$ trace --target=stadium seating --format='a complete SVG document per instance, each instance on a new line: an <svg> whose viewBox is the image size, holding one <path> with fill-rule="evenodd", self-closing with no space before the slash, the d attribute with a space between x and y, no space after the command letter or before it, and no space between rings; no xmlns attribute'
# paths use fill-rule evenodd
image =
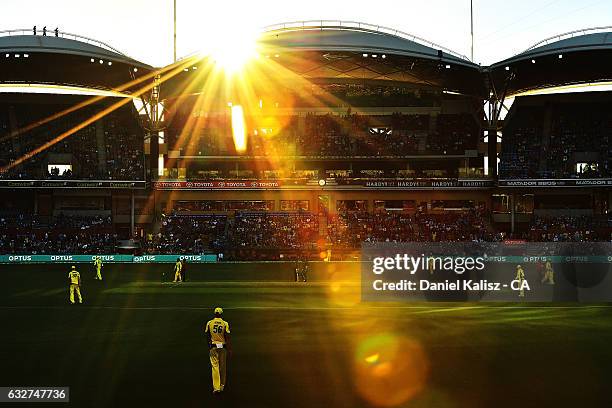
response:
<svg viewBox="0 0 612 408"><path fill-rule="evenodd" d="M21 214L6 214L0 217L0 254L116 254L117 236L113 231L112 224L110 217L101 217L97 216L89 217L61 215L54 218Z"/></svg>
<svg viewBox="0 0 612 408"><path fill-rule="evenodd" d="M524 237L530 241L539 242L560 242L571 241L575 242L596 241L607 241L611 240L612 224L611 220L606 217L582 216L568 216L546 217L535 216L528 233Z"/></svg>
<svg viewBox="0 0 612 408"><path fill-rule="evenodd" d="M1 103L0 108L0 166L7 165L24 155L50 142L56 141L41 152L19 165L1 174L1 179L32 179L36 180L51 179L144 180L144 136L136 119L133 106L125 106L82 128L66 137L62 137L66 132L77 127L103 109L103 104L81 108L74 112L59 115L64 110L71 105L35 103L25 104ZM55 165L65 165L69 167L61 171ZM54 115L58 115L52 120L44 121Z"/></svg>
<svg viewBox="0 0 612 408"><path fill-rule="evenodd" d="M295 117L283 117L277 118L279 128L258 127L254 126L247 152L249 156L262 156L353 157L404 156L426 154L464 154L465 149L476 149L478 130L476 122L472 116L463 114L441 114L436 117L434 128L430 128L430 116L425 115L392 113L385 116L369 116L358 114L335 115L327 114L323 115L309 114L302 118ZM222 136L226 131L227 125L219 118L209 118L204 121L200 121L179 109L170 123L170 128L166 141L171 150L181 150L183 154L207 156L236 154L228 140ZM181 137L181 129L190 128L189 137Z"/></svg>
<svg viewBox="0 0 612 408"><path fill-rule="evenodd" d="M360 212L345 212L330 220L328 224L328 240L334 245L341 247L359 248L362 242L443 242L466 241L491 241L495 239L495 235L482 214L474 210L469 212L440 214L428 214L418 213L411 215L402 213L382 212L371 214Z"/></svg>
<svg viewBox="0 0 612 408"><path fill-rule="evenodd" d="M479 209L457 212L435 213L409 213L380 210L374 213L344 209L334 216L327 216L325 235L320 237L320 216L307 212L285 212L239 211L235 215L221 214L194 214L178 213L162 216L159 231L141 242L141 252L149 254L223 254L223 260L277 260L304 257L319 259L320 250L331 247L336 252L359 250L363 242L489 242L502 240L508 235L494 229L483 212ZM6 212L0 218L0 254L76 254L117 253L118 236L109 217L92 216L88 217L61 214L56 217L44 217ZM604 216L534 216L524 233L518 233L513 237L533 242L562 242L609 241L612 233L612 220Z"/></svg>
<svg viewBox="0 0 612 408"><path fill-rule="evenodd" d="M228 248L227 259L239 259L255 257L273 259L279 259L281 253L289 251L294 254L315 249L318 236L318 220L316 215L304 212L278 213L258 213L244 212L236 215L234 219L228 234Z"/></svg>
<svg viewBox="0 0 612 408"><path fill-rule="evenodd" d="M519 106L511 113L503 133L502 148L500 156L500 178L587 178L608 177L612 175L611 161L612 157L610 139L612 131L612 115L606 105L594 103L557 103L544 106Z"/></svg>
<svg viewBox="0 0 612 408"><path fill-rule="evenodd" d="M224 215L206 215L192 216L170 215L162 217L161 227L159 232L153 237L151 241L145 243L145 251L149 253L190 254L202 254L206 252L217 252L223 248L225 243L225 238L227 217Z"/></svg>

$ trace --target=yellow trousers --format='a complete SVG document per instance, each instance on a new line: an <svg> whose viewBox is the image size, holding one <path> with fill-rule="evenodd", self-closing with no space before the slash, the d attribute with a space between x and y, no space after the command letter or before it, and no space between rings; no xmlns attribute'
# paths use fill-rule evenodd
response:
<svg viewBox="0 0 612 408"><path fill-rule="evenodd" d="M224 348L215 348L210 349L210 360L212 368L212 375L213 389L216 391L220 391L224 388L226 381L226 362L227 350Z"/></svg>
<svg viewBox="0 0 612 408"><path fill-rule="evenodd" d="M176 271L175 273L174 282L182 282L182 276L180 271Z"/></svg>
<svg viewBox="0 0 612 408"><path fill-rule="evenodd" d="M101 268L97 268L97 272L96 277L97 280L102 280L101 272Z"/></svg>
<svg viewBox="0 0 612 408"><path fill-rule="evenodd" d="M82 303L82 298L80 290L80 286L76 284L70 284L70 301L73 305L75 302L75 292L76 292L78 299L79 303Z"/></svg>
<svg viewBox="0 0 612 408"><path fill-rule="evenodd" d="M525 290L521 287L521 289L519 291L519 297L525 297ZM521 286L523 282L524 282L524 279L518 279L518 280L520 283Z"/></svg>
<svg viewBox="0 0 612 408"><path fill-rule="evenodd" d="M553 285L555 284L554 279L553 269L547 269L541 282L544 283L551 284L549 285Z"/></svg>

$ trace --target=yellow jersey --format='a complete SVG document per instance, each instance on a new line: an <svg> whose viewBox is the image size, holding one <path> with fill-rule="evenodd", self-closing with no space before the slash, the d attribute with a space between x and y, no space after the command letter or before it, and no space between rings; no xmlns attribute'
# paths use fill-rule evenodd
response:
<svg viewBox="0 0 612 408"><path fill-rule="evenodd" d="M205 333L210 333L211 337L212 344L226 344L225 334L230 333L229 324L221 318L214 318L206 323L205 329Z"/></svg>
<svg viewBox="0 0 612 408"><path fill-rule="evenodd" d="M94 261L94 265L95 265L97 269L101 269L102 265L102 263L101 259L95 259Z"/></svg>
<svg viewBox="0 0 612 408"><path fill-rule="evenodd" d="M74 270L73 270L69 272L69 277L71 285L72 284L76 284L78 285L80 281L80 274L78 271Z"/></svg>

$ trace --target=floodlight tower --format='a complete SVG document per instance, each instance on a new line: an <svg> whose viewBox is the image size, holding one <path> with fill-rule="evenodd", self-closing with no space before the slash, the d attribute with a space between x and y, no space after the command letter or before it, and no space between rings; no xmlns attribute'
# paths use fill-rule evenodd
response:
<svg viewBox="0 0 612 408"><path fill-rule="evenodd" d="M471 61L474 62L474 28L473 9L473 0L470 0L470 17L471 37Z"/></svg>
<svg viewBox="0 0 612 408"><path fill-rule="evenodd" d="M173 22L173 62L177 62L177 33L176 35L177 21L176 17L177 15L177 7L176 0L174 0L173 8L174 14L173 12L174 17Z"/></svg>
<svg viewBox="0 0 612 408"><path fill-rule="evenodd" d="M163 119L163 107L160 102L161 75L157 74L154 78L154 83L150 93L142 98L143 106L148 120L146 128L150 146L149 155L149 180L153 180L158 177L159 165L159 137L161 132L165 130L165 125ZM173 62L176 63L177 59L177 1L173 0Z"/></svg>

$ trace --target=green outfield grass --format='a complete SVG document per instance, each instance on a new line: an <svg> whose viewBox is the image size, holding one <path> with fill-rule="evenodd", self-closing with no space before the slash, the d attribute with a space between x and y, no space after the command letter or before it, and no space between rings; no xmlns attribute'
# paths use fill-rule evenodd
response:
<svg viewBox="0 0 612 408"><path fill-rule="evenodd" d="M452 303L436 304L361 304L356 282L315 282L302 285L290 282L210 282L204 274L194 274L193 281L178 285L160 282L161 269L169 266L150 265L150 271L108 270L104 283L94 282L89 272L84 272L83 291L86 303L80 307L67 305L66 264L23 269L3 264L0 291L0 360L2 364L0 386L71 386L71 405L77 407L127 406L166 407L371 407L410 387L414 379L405 372L394 378L395 370L403 364L399 359L382 361L392 344L417 345L423 352L427 375L423 388L399 407L597 407L610 406L609 381L612 364L612 308L607 305L541 305ZM200 328L217 305L222 306L233 333L234 352L230 361L227 391L219 397L212 395L206 344ZM387 385L379 395L370 388L382 380ZM402 358L409 359L410 348L404 348Z"/></svg>

